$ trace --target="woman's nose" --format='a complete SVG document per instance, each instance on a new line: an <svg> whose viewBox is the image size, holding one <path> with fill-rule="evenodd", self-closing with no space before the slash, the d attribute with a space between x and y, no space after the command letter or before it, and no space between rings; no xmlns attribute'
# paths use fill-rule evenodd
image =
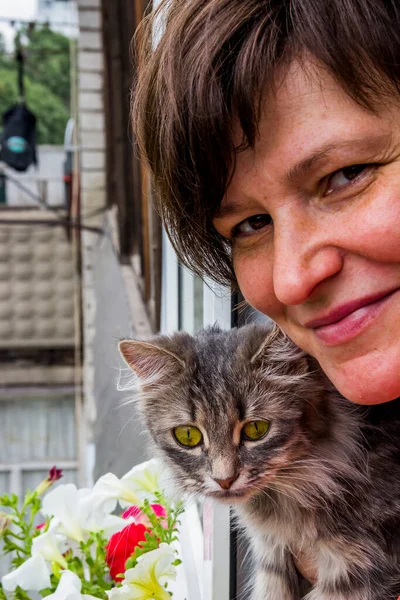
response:
<svg viewBox="0 0 400 600"><path fill-rule="evenodd" d="M283 305L298 305L308 300L312 292L318 285L339 272L342 267L343 258L340 248L327 238L326 233L311 228L307 229L303 227L299 228L287 229L281 233L275 229L274 247L273 282L275 296Z"/></svg>

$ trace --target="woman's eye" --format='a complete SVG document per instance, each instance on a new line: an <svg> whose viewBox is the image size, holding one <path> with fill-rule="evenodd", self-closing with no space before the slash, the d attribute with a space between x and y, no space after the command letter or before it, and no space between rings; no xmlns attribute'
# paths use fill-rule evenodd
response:
<svg viewBox="0 0 400 600"><path fill-rule="evenodd" d="M233 232L233 238L241 235L249 235L263 229L268 226L272 225L272 219L270 215L266 214L258 214L260 215L255 215L243 221L234 227Z"/></svg>
<svg viewBox="0 0 400 600"><path fill-rule="evenodd" d="M192 448L198 446L202 441L202 434L200 430L196 427L188 425L178 426L173 429L173 434L175 439L179 444L183 446Z"/></svg>
<svg viewBox="0 0 400 600"><path fill-rule="evenodd" d="M337 171L331 175L328 179L327 184L327 188L324 195L328 195L333 192L348 185L362 176L365 171L369 169L373 165L365 164L361 164L359 165L353 165Z"/></svg>
<svg viewBox="0 0 400 600"><path fill-rule="evenodd" d="M270 423L267 421L256 420L258 421L247 422L242 429L242 439L249 441L256 441L264 437L267 433L269 429Z"/></svg>

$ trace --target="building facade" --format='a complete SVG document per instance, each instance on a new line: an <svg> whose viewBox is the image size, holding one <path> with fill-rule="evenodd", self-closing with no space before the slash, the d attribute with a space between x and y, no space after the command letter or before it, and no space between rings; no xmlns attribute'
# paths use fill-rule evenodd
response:
<svg viewBox="0 0 400 600"><path fill-rule="evenodd" d="M119 475L150 456L133 403L122 405L128 394L117 391L116 381L126 373L117 351L117 340L131 336L143 337L156 331L169 332L181 329L192 332L202 326L217 322L226 329L236 324L237 311L232 311L233 301L230 291L198 279L180 265L163 231L158 217L153 208L151 178L139 160L130 126L130 91L134 72L130 52L131 38L148 5L147 0L78 0L79 17L78 90L80 205L82 222L102 229L101 234L82 231L83 388L85 397L89 455L93 449L95 477L109 470ZM200 511L191 511L182 527L184 564L187 569L188 600L228 600L247 597L242 588L243 571L237 568L241 554L231 523L229 508L205 504Z"/></svg>

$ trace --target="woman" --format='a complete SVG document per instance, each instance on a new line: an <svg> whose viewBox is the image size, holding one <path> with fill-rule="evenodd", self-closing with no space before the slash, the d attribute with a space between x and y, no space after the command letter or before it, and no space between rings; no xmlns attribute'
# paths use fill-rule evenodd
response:
<svg viewBox="0 0 400 600"><path fill-rule="evenodd" d="M164 32L153 50L151 19L143 28L140 43L141 60L133 110L139 141L154 174L164 221L181 260L195 271L237 284L248 302L275 320L294 342L317 359L328 376L344 396L358 404L384 403L400 396L400 4L395 0L180 0L170 2Z"/></svg>

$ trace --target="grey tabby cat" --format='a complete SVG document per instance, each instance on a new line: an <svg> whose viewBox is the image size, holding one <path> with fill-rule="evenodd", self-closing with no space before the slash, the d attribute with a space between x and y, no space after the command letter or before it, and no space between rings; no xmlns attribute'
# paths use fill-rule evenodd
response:
<svg viewBox="0 0 400 600"><path fill-rule="evenodd" d="M126 340L119 343L122 355L138 376L142 391L138 400L145 422L157 449L176 477L176 481L184 491L233 504L252 545L255 562L255 573L252 600L298 600L301 596L297 566L301 560L313 565L316 577L306 600L396 600L400 594L400 400L369 408L356 406L343 398L332 386L315 361L296 347L279 330L260 325L251 325L223 333L216 327L201 331L193 337L185 333L154 337L149 342Z"/></svg>

